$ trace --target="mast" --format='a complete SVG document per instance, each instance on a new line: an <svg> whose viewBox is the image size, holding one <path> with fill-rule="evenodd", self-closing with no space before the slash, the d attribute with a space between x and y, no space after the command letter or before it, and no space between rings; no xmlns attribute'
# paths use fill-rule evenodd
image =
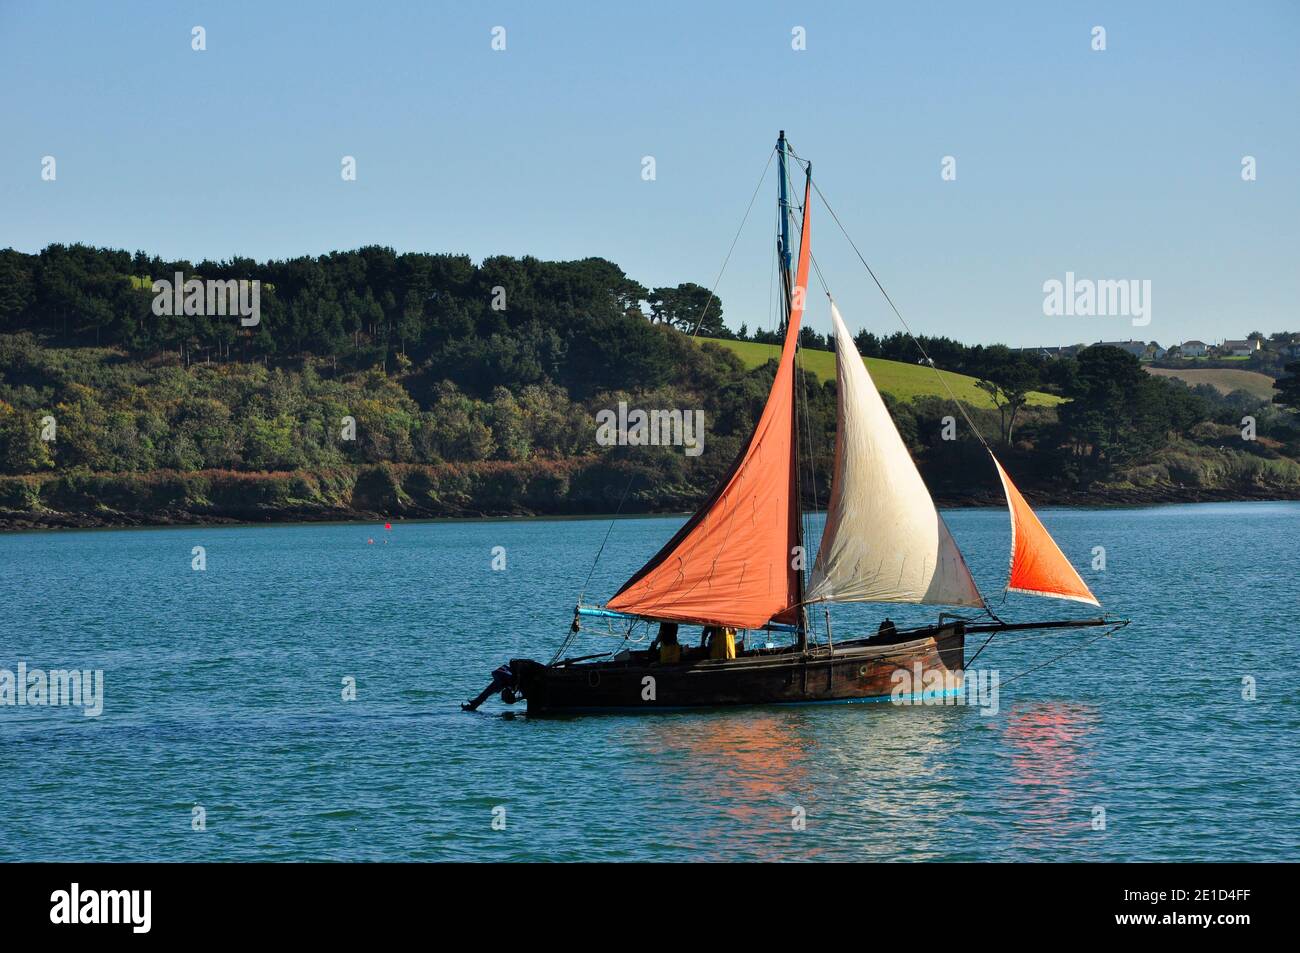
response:
<svg viewBox="0 0 1300 953"><path fill-rule="evenodd" d="M778 156L778 199L779 219L778 252L782 288L783 314L780 331L783 335L790 314L790 298L793 281L792 270L792 260L789 238L789 202L787 190L787 151L788 147L783 129L779 133L777 146Z"/></svg>
<svg viewBox="0 0 1300 953"><path fill-rule="evenodd" d="M787 189L787 145L784 130L780 130L777 144L779 164L778 177L778 192L780 219L780 233L778 237L778 251L783 289L784 311L783 331L787 326L793 306L793 281L789 240L789 201ZM807 565L807 554L804 548L800 470L799 408L799 374L791 374L793 412L791 421L793 449L791 491L794 501L796 529L796 544L803 555L804 564ZM796 593L798 609L797 634L797 646L800 651L807 650L808 614L804 604L805 592L804 569L796 572ZM806 168L807 180L811 180L811 163Z"/></svg>

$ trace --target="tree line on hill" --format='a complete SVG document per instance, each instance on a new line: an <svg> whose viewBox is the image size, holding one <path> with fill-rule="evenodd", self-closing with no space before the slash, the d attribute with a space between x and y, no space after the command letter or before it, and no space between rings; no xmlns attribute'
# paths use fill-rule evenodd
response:
<svg viewBox="0 0 1300 953"><path fill-rule="evenodd" d="M318 256L260 263L242 257L220 262L164 261L157 256L76 245L52 245L35 255L0 249L0 334L28 331L57 346L114 346L137 354L173 351L186 363L254 359L267 364L311 354L350 370L403 368L426 361L445 369L456 384L485 392L497 384L538 383L547 378L577 393L661 381L676 351L657 327L691 328L703 316L702 336L716 334L722 326L720 303L705 311L709 292L693 284L647 289L603 258L559 263L496 255L475 266L465 255L406 253L375 246ZM152 282L171 279L179 271L185 279L261 281L261 314L257 326L245 327L231 317L201 314L154 314Z"/></svg>
<svg viewBox="0 0 1300 953"><path fill-rule="evenodd" d="M628 510L682 509L706 493L746 440L772 381L773 365L747 370L733 353L689 336L736 337L722 321L722 304L699 284L648 289L602 258L563 263L495 256L475 265L467 256L403 254L379 246L283 261L178 262L115 250L53 245L36 256L0 249L0 474L0 508L21 509L122 493L90 474L300 474L276 484L279 501L342 499L373 484L414 512L547 511L595 512L614 508L610 495L632 478ZM1074 359L1046 360L998 346L967 346L946 338L920 340L938 367L978 377L997 409L969 409L983 432L1000 441L1025 486L1060 496L1098 486L1300 487L1294 377L1280 383L1278 404L1147 375L1132 356L1112 348L1089 348ZM940 398L888 399L896 421L937 494L957 499L995 488L970 477L979 448L971 433L944 440L943 421L954 409ZM703 408L709 426L703 456L689 459L678 447L598 447L593 415L624 400L636 408ZM154 313L153 279L261 280L261 320L246 328L235 317ZM833 459L835 383L804 383L813 467L804 494L825 501ZM856 341L863 355L915 362L920 354L907 335L863 332ZM156 491L203 503L224 478ZM1065 397L1057 409L1027 405L1034 389ZM1255 440L1236 435L1246 415L1255 417ZM806 328L804 346L826 347L826 339Z"/></svg>

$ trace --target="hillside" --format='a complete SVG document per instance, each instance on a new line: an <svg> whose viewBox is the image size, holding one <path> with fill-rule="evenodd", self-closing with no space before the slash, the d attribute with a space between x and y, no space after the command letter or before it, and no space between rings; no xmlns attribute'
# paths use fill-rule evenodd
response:
<svg viewBox="0 0 1300 953"><path fill-rule="evenodd" d="M1260 372L1241 369L1205 368L1164 368L1146 366L1147 372L1157 376L1181 379L1190 386L1209 384L1225 395L1235 390L1243 390L1260 399L1271 399L1274 392L1274 379Z"/></svg>
<svg viewBox="0 0 1300 953"><path fill-rule="evenodd" d="M864 358L865 363L878 388L899 400L909 400L924 396L948 397L934 370L926 366L876 358ZM779 348L775 345L723 339L703 339L722 346L736 353L748 368L757 367L778 356ZM941 370L944 380L956 398L973 406L992 409L994 405L990 397L976 386L976 378ZM802 350L805 370L823 381L835 379L835 357L833 352ZM1030 399L1030 406L1054 406L1064 402L1061 397L1035 391Z"/></svg>
<svg viewBox="0 0 1300 953"><path fill-rule="evenodd" d="M170 262L142 253L53 244L36 256L0 248L0 528L303 519L688 511L712 490L749 439L770 387L776 346L722 339L721 308L700 285L647 288L603 258L568 262L396 252L375 246L283 261ZM1115 348L1089 348L1064 361L936 336L919 339L945 374L915 363L916 343L901 331L880 337L864 330L855 344L891 405L891 416L936 499L960 504L1001 498L976 434L1001 442L1001 457L1035 501L1094 502L1280 497L1300 495L1300 430L1293 411L1241 392L1229 396L1142 371L1137 359ZM808 445L800 494L807 504L824 506L833 475L836 431L835 357L809 332L799 420ZM156 314L150 288L126 278L179 271L213 282L261 281L259 323L246 327L222 307ZM600 417L622 407L683 413L681 426L648 443L611 433ZM1014 418L975 386L984 379L1040 391ZM949 391L967 407L973 424L949 429ZM1256 418L1251 440L1240 432L1244 415ZM713 348L690 335L699 324ZM701 422L687 439L686 414Z"/></svg>

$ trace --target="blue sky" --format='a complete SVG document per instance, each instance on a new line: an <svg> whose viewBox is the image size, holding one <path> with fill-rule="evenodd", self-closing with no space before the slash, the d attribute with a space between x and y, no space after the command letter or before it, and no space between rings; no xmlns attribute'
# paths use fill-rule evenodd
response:
<svg viewBox="0 0 1300 953"><path fill-rule="evenodd" d="M43 3L0 1L0 245L34 252L52 242L83 242L186 258L285 257L376 243L416 251L610 258L643 284L713 283L779 128L784 129L913 328L974 343L1057 344L1103 339L1212 340L1300 326L1300 3L1077 3L541 4ZM769 326L775 180L769 177L719 288L730 325ZM1070 271L1081 277L1152 281L1151 324L1135 329L1127 317L1044 317L1042 283ZM898 325L824 209L813 204L813 249L850 325L889 334ZM827 331L829 312L816 295L808 320ZM56 156L57 181L40 180L42 156ZM341 180L341 156L356 156L357 181ZM1258 180L1241 181L1244 155L1256 157ZM206 28L207 51L191 50L192 26ZM490 30L504 25L508 49L494 53ZM956 157L956 181L940 179L943 156ZM806 28L807 50L791 50L792 27ZM642 181L641 158L655 156L657 179ZM1091 50L1093 26L1106 28L1106 51Z"/></svg>

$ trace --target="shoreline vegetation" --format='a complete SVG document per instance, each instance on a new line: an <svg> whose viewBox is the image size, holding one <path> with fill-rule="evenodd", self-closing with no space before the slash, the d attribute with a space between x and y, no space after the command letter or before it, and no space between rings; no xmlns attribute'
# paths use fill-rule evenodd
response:
<svg viewBox="0 0 1300 953"><path fill-rule="evenodd" d="M529 518L627 518L690 514L693 497L683 496L656 505L616 510L618 502L594 457L542 468L507 464L482 467L386 467L343 469L327 472L237 473L214 471L26 477L0 477L0 531L335 522L371 523L393 520L458 520ZM1036 507L1122 507L1205 502L1300 501L1300 487L1124 487L1035 494ZM993 487L979 491L935 497L939 508L1005 507L1005 500Z"/></svg>
<svg viewBox="0 0 1300 953"><path fill-rule="evenodd" d="M552 262L529 258L402 254L377 246L281 261L186 262L80 245L52 245L35 255L0 248L0 529L533 516L689 513L706 497L742 449L772 385L778 332L724 324L722 303L697 284L647 289L606 259ZM1136 505L1184 502L1300 499L1300 334L1255 332L1256 355L1222 368L1196 365L1164 375L1119 347L1093 345L1068 358L924 335L919 340L936 367L919 364L917 343L900 331L881 336L864 327L854 339L933 497L940 506L1005 505L982 440L987 440L1033 505ZM836 358L826 337L805 326L800 335L801 488L806 509L826 509L834 466ZM260 282L260 314L251 326L229 314L205 314L202 300L158 314L149 275ZM704 421L702 446L630 438L626 411ZM619 407L618 440L600 430Z"/></svg>

